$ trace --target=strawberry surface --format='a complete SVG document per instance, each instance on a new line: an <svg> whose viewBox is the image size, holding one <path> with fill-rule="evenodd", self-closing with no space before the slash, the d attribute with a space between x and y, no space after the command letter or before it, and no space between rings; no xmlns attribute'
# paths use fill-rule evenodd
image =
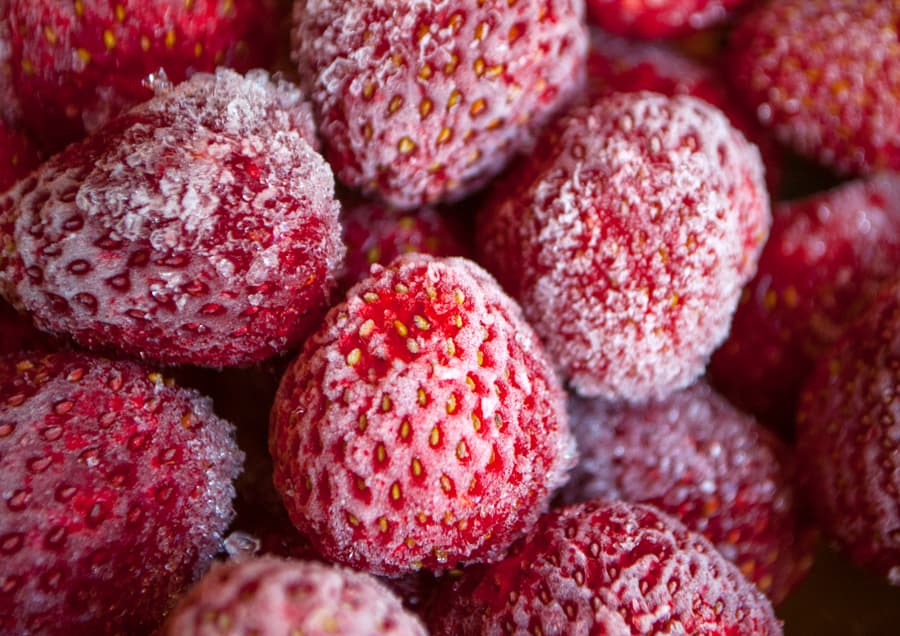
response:
<svg viewBox="0 0 900 636"><path fill-rule="evenodd" d="M787 446L749 416L738 411L702 382L665 399L638 406L613 406L601 400L572 398L569 403L570 421L578 443L580 460L561 496L562 502L573 503L598 498L650 504L678 519L690 529L705 536L776 604L785 599L788 593L807 572L811 564L815 535L802 517L793 486L793 457Z"/></svg>
<svg viewBox="0 0 900 636"><path fill-rule="evenodd" d="M730 60L727 67L735 89L756 112L761 122L772 129L777 137L799 153L830 167L841 174L863 174L882 169L900 169L900 46L896 34L896 25L900 17L900 0L771 0L764 3L740 22L730 38Z"/></svg>
<svg viewBox="0 0 900 636"><path fill-rule="evenodd" d="M498 563L463 572L461 580L452 584L431 611L433 635L490 636L525 633L559 636L677 634L777 635L783 633L767 599L701 536L690 531L674 519L647 505L592 501L547 513L529 536L514 546L509 557Z"/></svg>
<svg viewBox="0 0 900 636"><path fill-rule="evenodd" d="M246 78L224 68L215 75L201 74L123 115L95 135L59 153L0 200L0 242L7 248L0 260L0 285L12 303L29 311L43 330L71 335L85 347L117 350L152 360L208 366L244 365L290 350L320 321L344 253L331 171L315 149L312 119L301 93L289 83L272 81L264 71L252 71Z"/></svg>
<svg viewBox="0 0 900 636"><path fill-rule="evenodd" d="M537 130L565 105L580 86L587 44L581 0L432 0L296 1L294 47L301 74L309 84L328 158L340 180L399 207L410 208L437 201L458 199L484 185L516 153L529 147Z"/></svg>
<svg viewBox="0 0 900 636"><path fill-rule="evenodd" d="M609 32L628 37L649 39L666 38L713 26L727 18L728 12L742 4L746 4L749 0L587 0L588 14L592 21Z"/></svg>
<svg viewBox="0 0 900 636"><path fill-rule="evenodd" d="M712 106L689 96L666 97L650 93L621 93L570 112L547 131L533 158L522 160L496 188L477 221L479 258L517 300L570 385L582 395L637 401L666 395L691 383L703 371L708 356L725 337L743 284L751 277L771 220L759 152Z"/></svg>
<svg viewBox="0 0 900 636"><path fill-rule="evenodd" d="M816 361L840 335L848 323L860 315L883 284L900 270L900 176L886 174L843 184L837 188L776 206L770 238L760 257L759 272L744 291L727 340L711 359L710 374L717 386L737 404L759 415L763 421L788 430L792 428L797 395Z"/></svg>
<svg viewBox="0 0 900 636"><path fill-rule="evenodd" d="M900 278L889 285L868 310L818 363L801 394L797 419L797 449L804 466L803 476L811 503L826 534L843 548L853 561L885 577L892 585L900 586L900 450L897 443L900 419Z"/></svg>
<svg viewBox="0 0 900 636"><path fill-rule="evenodd" d="M222 535L232 517L233 480L240 468L242 455L233 442L231 426L213 414L210 401L195 392L173 386L160 374L130 362L115 362L83 354L63 353L45 355L22 353L0 357L0 474L4 475L0 511L0 632L7 634L142 634L157 624L175 599L205 569L222 546Z"/></svg>
<svg viewBox="0 0 900 636"><path fill-rule="evenodd" d="M560 388L542 349L517 307L485 272L468 260L413 254L399 257L388 268L373 267L373 274L350 290L345 301L333 307L319 331L311 337L283 379L272 411L270 449L275 461L275 482L295 523L329 559L380 574L394 575L417 569L446 570L459 563L500 559L511 542L530 527L573 462L573 449Z"/></svg>
<svg viewBox="0 0 900 636"><path fill-rule="evenodd" d="M10 63L16 94L22 105L22 113L32 131L56 149L98 128L121 110L152 97L152 91L144 85L145 77L162 69L171 81L178 84L196 71L212 71L223 64L244 70L267 63L266 51L271 49L264 36L273 19L272 0L77 0L71 3L54 0L6 0L9 34Z"/></svg>
<svg viewBox="0 0 900 636"><path fill-rule="evenodd" d="M182 600L172 614L162 636L219 636L223 634L253 634L257 636L282 636L289 634L308 636L324 636L338 634L350 636L426 636L427 632L419 619L404 609L397 598L374 578L366 574L311 562L289 561L267 557L223 564L214 568Z"/></svg>

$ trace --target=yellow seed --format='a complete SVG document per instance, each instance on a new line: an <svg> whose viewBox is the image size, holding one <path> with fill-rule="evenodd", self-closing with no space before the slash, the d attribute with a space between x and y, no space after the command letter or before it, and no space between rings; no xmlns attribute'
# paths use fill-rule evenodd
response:
<svg viewBox="0 0 900 636"><path fill-rule="evenodd" d="M376 448L376 457L379 462L384 462L387 456L385 447L383 443L379 443Z"/></svg>
<svg viewBox="0 0 900 636"><path fill-rule="evenodd" d="M454 294L457 304L462 305L465 301L466 298L464 292L460 289L454 289Z"/></svg>
<svg viewBox="0 0 900 636"><path fill-rule="evenodd" d="M513 42L519 38L521 34L520 29L515 25L510 28L508 34L508 38L509 42Z"/></svg>
<svg viewBox="0 0 900 636"><path fill-rule="evenodd" d="M419 110L421 119L425 119L433 110L433 102L429 99L425 98L420 104Z"/></svg>
<svg viewBox="0 0 900 636"><path fill-rule="evenodd" d="M440 430L436 425L432 430L429 437L429 444L434 447L438 445L440 441Z"/></svg>
<svg viewBox="0 0 900 636"><path fill-rule="evenodd" d="M446 412L449 414L453 414L457 407L457 400L455 394L451 394L451 395L446 404Z"/></svg>
<svg viewBox="0 0 900 636"><path fill-rule="evenodd" d="M384 517L383 516L378 519L379 528L382 533L383 533L387 532L389 527L388 520Z"/></svg>
<svg viewBox="0 0 900 636"><path fill-rule="evenodd" d="M426 331L430 328L430 323L423 317L419 315L413 315L413 321L416 327L421 330Z"/></svg>
<svg viewBox="0 0 900 636"><path fill-rule="evenodd" d="M419 72L419 77L425 80L431 79L433 72L430 65L426 64L422 66Z"/></svg>
<svg viewBox="0 0 900 636"><path fill-rule="evenodd" d="M84 6L82 0L75 0L74 5L75 12L78 17L82 17L84 14Z"/></svg>
<svg viewBox="0 0 900 636"><path fill-rule="evenodd" d="M451 338L447 338L447 354L451 357L455 357L456 353L456 346L454 340Z"/></svg>
<svg viewBox="0 0 900 636"><path fill-rule="evenodd" d="M459 102L461 98L461 94L459 90L454 90L451 94L448 100L447 106L448 110L454 106Z"/></svg>
<svg viewBox="0 0 900 636"><path fill-rule="evenodd" d="M126 15L126 8L120 4L116 6L115 11L116 19L120 22L124 22Z"/></svg>
<svg viewBox="0 0 900 636"><path fill-rule="evenodd" d="M418 40L421 40L429 34L430 30L429 25L423 24L418 28L417 36Z"/></svg>
<svg viewBox="0 0 900 636"><path fill-rule="evenodd" d="M423 388L419 388L417 392L417 399L419 406L423 406L427 405L427 395Z"/></svg>
<svg viewBox="0 0 900 636"><path fill-rule="evenodd" d="M53 28L47 25L44 30L45 37L49 44L54 45L58 42L58 38Z"/></svg>
<svg viewBox="0 0 900 636"><path fill-rule="evenodd" d="M415 547L416 543L416 542L413 538L409 537L408 536L405 540L406 545L410 548L410 549Z"/></svg>
<svg viewBox="0 0 900 636"><path fill-rule="evenodd" d="M456 69L459 62L459 58L456 54L452 54L449 62L444 65L444 73L448 75L452 74Z"/></svg>
<svg viewBox="0 0 900 636"><path fill-rule="evenodd" d="M461 440L457 446L456 451L456 455L459 460L465 460L468 456L468 451L467 446L464 440Z"/></svg>
<svg viewBox="0 0 900 636"><path fill-rule="evenodd" d="M398 483L396 482L392 485L390 493L391 497L394 501L398 501L401 497L401 489Z"/></svg>
<svg viewBox="0 0 900 636"><path fill-rule="evenodd" d="M413 141L408 137L402 137L398 144L398 151L403 154L407 154L413 151L416 147Z"/></svg>
<svg viewBox="0 0 900 636"><path fill-rule="evenodd" d="M90 53L86 49L82 48L77 48L76 52L81 61L85 63L89 63L92 57Z"/></svg>
<svg viewBox="0 0 900 636"><path fill-rule="evenodd" d="M462 24L463 20L462 15L458 13L456 13L451 16L449 20L449 24L454 30L458 30Z"/></svg>
<svg viewBox="0 0 900 636"><path fill-rule="evenodd" d="M116 38L114 34L108 29L104 30L103 37L104 43L107 49L112 50L116 45Z"/></svg>
<svg viewBox="0 0 900 636"><path fill-rule="evenodd" d="M506 68L502 65L494 65L487 70L488 77L493 78L499 77L503 73Z"/></svg>
<svg viewBox="0 0 900 636"><path fill-rule="evenodd" d="M347 365L354 366L360 362L361 358L361 351L359 348L355 348L347 355L346 359Z"/></svg>
<svg viewBox="0 0 900 636"><path fill-rule="evenodd" d="M447 475L442 475L440 479L440 483L442 488L445 492L450 492L452 488L452 483Z"/></svg>
<svg viewBox="0 0 900 636"><path fill-rule="evenodd" d="M470 112L472 116L476 116L485 110L486 106L486 101L483 99L479 99L473 102L470 108Z"/></svg>
<svg viewBox="0 0 900 636"><path fill-rule="evenodd" d="M363 296L363 300L367 303L371 303L379 301L379 296L373 292L366 292Z"/></svg>
<svg viewBox="0 0 900 636"><path fill-rule="evenodd" d="M400 432L400 437L404 440L408 439L411 433L411 429L410 425L408 421L404 421L401 425Z"/></svg>
<svg viewBox="0 0 900 636"><path fill-rule="evenodd" d="M409 352L415 354L419 353L420 349L418 342L414 338L410 338L406 340L406 345Z"/></svg>
<svg viewBox="0 0 900 636"><path fill-rule="evenodd" d="M361 414L359 418L358 423L358 428L361 433L366 431L367 425L367 418L365 414Z"/></svg>
<svg viewBox="0 0 900 636"><path fill-rule="evenodd" d="M487 23L483 22L476 27L475 34L475 38L478 40L483 40L488 31L488 27Z"/></svg>
<svg viewBox="0 0 900 636"><path fill-rule="evenodd" d="M150 39L146 36L141 36L140 40L140 44L142 51L147 52L150 50L151 44Z"/></svg>
<svg viewBox="0 0 900 636"><path fill-rule="evenodd" d="M386 393L382 398L381 405L382 411L386 412L390 410L392 405L390 397Z"/></svg>
<svg viewBox="0 0 900 636"><path fill-rule="evenodd" d="M353 514L348 512L347 515L347 519L350 524L356 527L360 525L360 522L358 518L354 515Z"/></svg>
<svg viewBox="0 0 900 636"><path fill-rule="evenodd" d="M422 473L422 467L421 463L417 458L413 458L411 465L411 468L414 476L419 477Z"/></svg>
<svg viewBox="0 0 900 636"><path fill-rule="evenodd" d="M479 57L475 61L473 65L473 69L476 75L477 76L481 77L484 73L486 65L483 59Z"/></svg>
<svg viewBox="0 0 900 636"><path fill-rule="evenodd" d="M453 316L452 320L454 325L458 328L462 328L463 324L463 320L461 314L457 314Z"/></svg>
<svg viewBox="0 0 900 636"><path fill-rule="evenodd" d="M481 429L481 421L477 414L473 413L472 418L473 428L476 433L480 431Z"/></svg>
<svg viewBox="0 0 900 636"><path fill-rule="evenodd" d="M176 42L176 35L174 31L171 30L166 33L165 40L165 46L170 49L173 48Z"/></svg>
<svg viewBox="0 0 900 636"><path fill-rule="evenodd" d="M388 108L389 114L393 114L400 109L403 103L403 98L398 95L392 98L389 104Z"/></svg>
<svg viewBox="0 0 900 636"><path fill-rule="evenodd" d="M194 55L199 58L202 55L203 51L203 45L199 42L195 44L194 49Z"/></svg>
<svg viewBox="0 0 900 636"><path fill-rule="evenodd" d="M401 283L397 283L394 288L397 293L400 294L405 294L409 293L409 289L405 284Z"/></svg>
<svg viewBox="0 0 900 636"><path fill-rule="evenodd" d="M373 95L375 87L373 83L369 82L363 88L363 95L365 99L370 99Z"/></svg>
<svg viewBox="0 0 900 636"><path fill-rule="evenodd" d="M476 384L474 380L471 376L467 375L466 378L466 382L470 389L474 391L476 388Z"/></svg>
<svg viewBox="0 0 900 636"><path fill-rule="evenodd" d="M442 144L448 141L452 136L452 129L448 128L449 127L444 127L439 134L437 141L438 144Z"/></svg>
<svg viewBox="0 0 900 636"><path fill-rule="evenodd" d="M480 367L484 365L484 356L483 352L480 348L476 353L477 363Z"/></svg>
<svg viewBox="0 0 900 636"><path fill-rule="evenodd" d="M366 338L372 334L375 328L375 324L372 319L368 319L361 325L358 331L360 337Z"/></svg>
<svg viewBox="0 0 900 636"><path fill-rule="evenodd" d="M395 320L393 324L398 334L402 337L406 337L408 334L408 329L404 323L399 320Z"/></svg>

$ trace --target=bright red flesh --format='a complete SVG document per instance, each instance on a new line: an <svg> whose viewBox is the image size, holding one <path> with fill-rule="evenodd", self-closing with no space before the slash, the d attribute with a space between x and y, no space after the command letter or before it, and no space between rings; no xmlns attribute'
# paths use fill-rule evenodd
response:
<svg viewBox="0 0 900 636"><path fill-rule="evenodd" d="M743 284L751 277L771 219L759 155L719 112L702 101L686 96L667 97L649 93L617 94L571 112L548 131L533 158L521 161L499 185L478 219L479 257L518 301L571 386L582 395L639 401L668 394L691 383L703 370L710 352L724 339Z"/></svg>
<svg viewBox="0 0 900 636"><path fill-rule="evenodd" d="M499 563L463 572L463 580L450 588L433 611L432 633L436 635L497 636L518 633L584 636L609 633L618 636L665 633L676 634L780 635L782 631L767 599L703 538L650 506L594 501L558 510L543 516L534 532L514 546L509 557Z"/></svg>
<svg viewBox="0 0 900 636"><path fill-rule="evenodd" d="M582 3L574 0L462 0L454 3L438 2L328 0L295 3L294 49L302 77L308 80L329 162L341 180L397 207L410 208L443 200L456 200L476 190L497 174L516 153L529 147L536 132L566 104L580 86L587 44Z"/></svg>
<svg viewBox="0 0 900 636"><path fill-rule="evenodd" d="M649 39L666 38L713 26L727 18L730 10L750 0L586 0L591 21L607 31L627 37Z"/></svg>
<svg viewBox="0 0 900 636"><path fill-rule="evenodd" d="M270 448L275 461L275 482L294 522L328 558L379 574L394 575L417 569L446 570L461 562L495 560L531 526L573 462L573 441L568 430L560 387L535 337L516 306L484 271L465 259L437 259L416 253L398 258L387 268L373 268L373 275L351 289L346 300L334 307L285 375L273 408Z"/></svg>
<svg viewBox="0 0 900 636"><path fill-rule="evenodd" d="M898 279L878 298L864 315L820 361L801 394L797 420L797 454L804 464L803 475L810 501L826 534L840 545L853 561L883 576L894 586L900 585L900 444L900 287Z"/></svg>
<svg viewBox="0 0 900 636"><path fill-rule="evenodd" d="M114 362L82 354L62 353L41 357L36 354L16 354L0 358L0 472L4 476L0 513L0 633L69 634L144 633L156 624L178 595L204 570L222 546L222 535L232 517L233 482L243 457L233 442L231 426L213 414L210 401L196 393L169 385L161 375L129 362Z"/></svg>
<svg viewBox="0 0 900 636"><path fill-rule="evenodd" d="M806 528L795 500L793 484L793 459L786 446L749 416L742 414L702 383L663 399L640 406L612 406L600 400L571 399L569 406L571 422L578 443L580 460L561 496L562 502L573 503L594 499L621 500L652 505L680 520L690 529L705 536L777 605L811 567L815 533Z"/></svg>
<svg viewBox="0 0 900 636"><path fill-rule="evenodd" d="M793 423L797 394L817 360L840 335L848 323L860 315L886 280L900 271L900 177L887 174L849 183L830 191L776 206L771 234L762 254L757 275L746 288L732 324L731 335L711 359L710 372L713 381L734 403L758 415L764 422L790 429Z"/></svg>
<svg viewBox="0 0 900 636"><path fill-rule="evenodd" d="M764 3L740 22L730 39L730 60L727 68L735 89L757 113L760 121L772 129L778 138L801 154L830 167L841 174L865 174L884 169L900 169L900 45L895 28L900 18L900 3L896 0L774 0Z"/></svg>
<svg viewBox="0 0 900 636"><path fill-rule="evenodd" d="M55 0L7 0L10 35L10 60L16 94L22 105L22 114L32 131L54 149L97 129L122 110L152 97L152 91L143 84L146 77L163 69L171 82L179 83L197 71L211 72L219 66L234 66L243 71L265 64L270 46L265 37L271 27L273 12L271 0L115 0L80 0L72 3Z"/></svg>
<svg viewBox="0 0 900 636"><path fill-rule="evenodd" d="M0 259L0 285L12 303L29 311L43 330L69 334L87 348L113 349L161 362L216 366L245 365L291 349L320 321L343 256L332 173L315 149L312 119L300 92L290 84L272 81L266 73L257 70L245 77L221 69L215 76L201 74L118 118L101 132L59 153L0 200L0 240L8 249Z"/></svg>

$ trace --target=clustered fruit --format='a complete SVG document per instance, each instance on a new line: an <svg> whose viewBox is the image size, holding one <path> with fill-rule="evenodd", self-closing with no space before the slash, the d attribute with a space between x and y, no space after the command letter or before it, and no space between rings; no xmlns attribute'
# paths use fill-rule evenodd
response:
<svg viewBox="0 0 900 636"><path fill-rule="evenodd" d="M782 634L775 610L809 572L819 534L886 583L900 587L900 180L900 6L895 0L263 0L0 0L0 634L349 634L353 635ZM712 26L706 58L674 40Z"/></svg>

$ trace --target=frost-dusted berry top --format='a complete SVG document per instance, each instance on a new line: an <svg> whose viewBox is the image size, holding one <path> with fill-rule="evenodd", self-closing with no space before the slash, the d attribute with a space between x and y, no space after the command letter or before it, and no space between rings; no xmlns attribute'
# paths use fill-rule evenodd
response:
<svg viewBox="0 0 900 636"><path fill-rule="evenodd" d="M343 254L332 173L315 149L312 116L299 90L258 70L245 77L222 69L215 75L201 74L122 116L92 137L54 157L0 200L0 239L5 245L0 282L11 301L33 313L39 325L52 332L69 333L84 346L110 348L165 362L217 366L246 364L290 349L318 322Z"/></svg>
<svg viewBox="0 0 900 636"><path fill-rule="evenodd" d="M386 268L373 267L373 275L350 290L346 301L335 306L284 377L273 409L270 448L275 461L275 480L293 521L329 558L377 573L395 574L421 568L446 570L458 563L498 559L512 541L526 531L545 507L552 490L561 485L573 459L573 443L568 429L560 387L537 340L516 306L487 274L472 262L458 258L438 259L419 254L400 257Z"/></svg>

